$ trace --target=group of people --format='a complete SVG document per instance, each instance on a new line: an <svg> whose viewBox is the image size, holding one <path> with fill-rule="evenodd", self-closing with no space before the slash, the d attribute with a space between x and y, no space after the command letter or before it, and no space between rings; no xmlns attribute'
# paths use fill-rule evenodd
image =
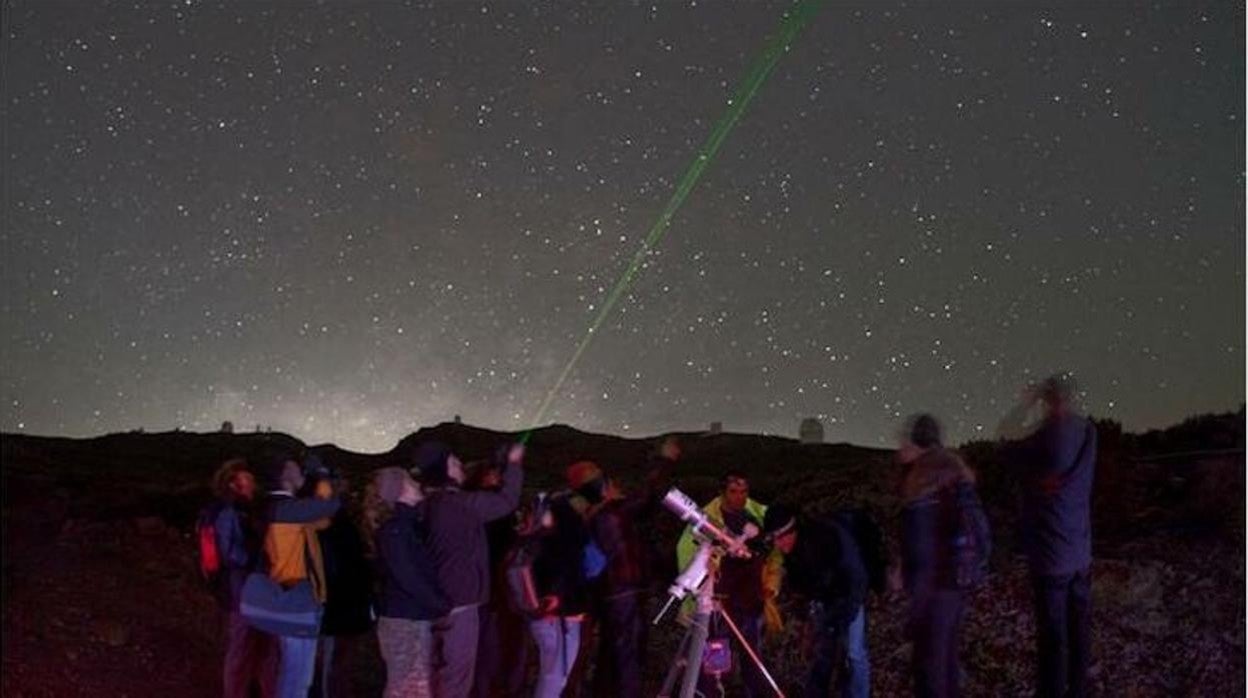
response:
<svg viewBox="0 0 1248 698"><path fill-rule="evenodd" d="M224 682L226 696L249 696L254 683L262 695L306 698L316 682L324 695L350 695L346 665L368 632L375 632L385 668L385 697L533 695L544 698L572 695L641 697L651 588L691 562L705 541L688 527L677 542L674 566L659 551L654 525L680 456L680 444L669 438L647 462L641 487L629 494L594 461L574 461L565 471L566 487L521 507L524 445L505 445L489 459L466 466L444 443L425 442L400 464L375 471L358 507L346 507L346 481L311 455L266 454L254 469L239 459L224 464L215 479L220 499L211 512L223 570L216 588L228 622ZM943 441L940 425L931 415L920 415L907 422L895 456L901 467L896 551L890 554L883 533L864 507L818 513L752 500L748 476L734 469L720 477L720 494L702 508L708 521L744 545L715 557L714 591L719 615L692 614L694 599L685 599L684 622L707 622L709 640L697 683L700 696L723 695L726 666L738 666L744 695L759 698L776 693L763 668L762 635L783 625L777 602L782 593L798 599L808 664L802 691L808 696L869 696L870 686L866 601L870 593L905 589L914 692L920 696L957 696L962 678L957 646L968 593L981 581L973 568L986 540L968 516L980 515L974 473ZM1028 390L1024 404L1003 422L1007 460L1023 482L1020 533L1031 570L1038 635L1038 696L1086 696L1090 655L1090 496L1096 449L1096 428L1073 409L1072 383L1057 375ZM319 637L291 636L257 630L240 601L246 576L260 572L286 588L309 582L323 611ZM713 661L711 654L744 645L735 662ZM535 684L527 675L532 649L537 653Z"/></svg>

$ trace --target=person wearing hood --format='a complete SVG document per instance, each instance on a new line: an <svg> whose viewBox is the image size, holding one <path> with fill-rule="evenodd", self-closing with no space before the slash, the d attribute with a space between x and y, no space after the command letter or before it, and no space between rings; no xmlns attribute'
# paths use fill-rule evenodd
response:
<svg viewBox="0 0 1248 698"><path fill-rule="evenodd" d="M904 586L910 597L908 630L912 644L912 667L915 695L921 698L948 698L959 694L960 669L958 659L959 632L964 612L964 592L957 583L954 541L958 524L958 487L974 487L974 474L957 455L943 446L939 423L931 415L922 414L912 418L903 433L896 459L905 467L900 489L902 505L902 573Z"/></svg>
<svg viewBox="0 0 1248 698"><path fill-rule="evenodd" d="M385 698L428 698L433 695L432 676L433 623L450 611L450 603L440 587L430 553L425 544L425 533L417 507L423 497L419 486L404 469L388 466L376 472L367 497L367 521L376 529L375 544L381 592L378 601L377 637L386 669Z"/></svg>
<svg viewBox="0 0 1248 698"><path fill-rule="evenodd" d="M438 442L425 442L417 448L414 465L427 495L420 508L427 525L427 541L439 582L451 605L449 613L433 625L436 694L441 698L464 698L470 694L474 681L479 629L479 609L490 597L490 560L485 527L487 523L510 515L518 507L523 478L522 467L524 448L519 442L509 447L502 475L502 486L497 490L463 491L461 487L466 476L462 462L446 445Z"/></svg>

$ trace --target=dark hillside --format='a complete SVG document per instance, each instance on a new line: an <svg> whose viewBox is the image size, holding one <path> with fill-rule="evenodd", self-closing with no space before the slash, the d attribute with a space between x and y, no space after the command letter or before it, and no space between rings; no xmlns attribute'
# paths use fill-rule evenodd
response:
<svg viewBox="0 0 1248 698"><path fill-rule="evenodd" d="M198 579L190 534L194 515L208 498L208 478L223 459L254 455L271 444L314 452L359 484L376 467L402 463L413 444L430 438L446 441L468 461L489 456L496 447L519 436L447 422L413 433L387 454L357 454L329 445L307 446L288 434L125 433L83 440L5 434L0 439L3 481L3 694L17 696L181 694L186 697L217 695L219 639L215 610ZM1133 436L1109 420L1098 422L1101 438L1094 503L1097 684L1102 695L1242 695L1244 691L1244 413L1196 416L1172 428ZM776 436L681 434L684 456L676 475L679 486L700 502L714 495L718 476L731 467L748 473L756 499L787 502L815 512L849 504L869 506L891 535L898 508L892 452L843 444L806 445ZM977 472L996 538L991 582L972 601L962 646L969 696L1026 695L1034 660L1028 579L1014 542L1016 485L994 442L974 442L960 448ZM631 486L661 438L627 439L557 425L534 431L530 441L525 490L559 488L564 468L576 459L591 458ZM874 688L878 695L908 694L902 596L892 595L870 601ZM774 668L790 685L803 668L793 624L765 650ZM648 681L659 680L679 634L670 622L653 632ZM362 695L375 695L381 668L374 653L357 668ZM669 551L681 524L664 513L654 534Z"/></svg>

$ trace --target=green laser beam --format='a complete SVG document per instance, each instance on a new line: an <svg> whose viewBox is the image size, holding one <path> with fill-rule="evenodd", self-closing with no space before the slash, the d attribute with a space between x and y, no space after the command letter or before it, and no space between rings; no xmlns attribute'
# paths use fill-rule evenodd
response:
<svg viewBox="0 0 1248 698"><path fill-rule="evenodd" d="M778 32L767 44L759 58L754 62L728 103L728 108L717 122L680 180L675 190L627 267L610 292L554 384L546 394L528 430L521 438L526 443L532 431L540 424L551 404L618 301L632 283L646 257L670 227L671 220L693 189L729 134L737 124L747 107L798 34L816 14L825 0L802 0L783 14Z"/></svg>

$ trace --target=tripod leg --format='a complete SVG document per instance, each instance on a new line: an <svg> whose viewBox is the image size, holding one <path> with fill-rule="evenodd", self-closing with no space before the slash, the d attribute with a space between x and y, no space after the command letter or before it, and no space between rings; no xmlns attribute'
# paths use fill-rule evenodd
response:
<svg viewBox="0 0 1248 698"><path fill-rule="evenodd" d="M778 698L785 698L785 694L781 690L754 649L744 637L736 624L727 613L720 608L715 610L726 623L750 659L759 670L768 682Z"/></svg>
<svg viewBox="0 0 1248 698"><path fill-rule="evenodd" d="M671 698L673 689L675 688L676 682L681 673L682 669L685 669L687 664L685 652L690 642L692 631L691 627L682 637L673 662L666 675L657 698Z"/></svg>
<svg viewBox="0 0 1248 698"><path fill-rule="evenodd" d="M690 630L690 641L686 658L687 664L682 683L680 698L694 698L701 670L701 664L708 636L711 613L699 610L695 615Z"/></svg>

